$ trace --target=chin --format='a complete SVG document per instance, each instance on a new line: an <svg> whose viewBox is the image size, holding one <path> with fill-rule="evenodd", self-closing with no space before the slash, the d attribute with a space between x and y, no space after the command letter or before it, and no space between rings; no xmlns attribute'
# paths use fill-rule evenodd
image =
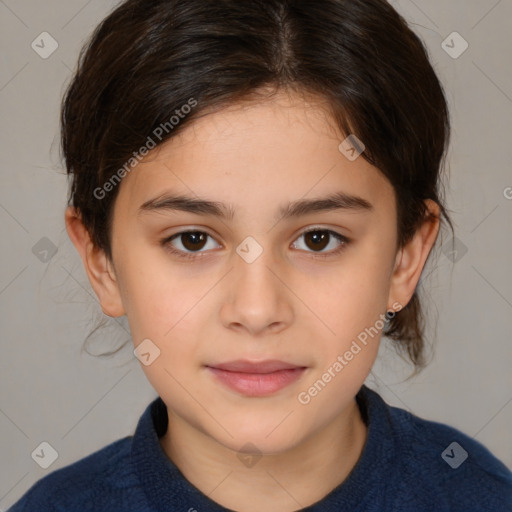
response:
<svg viewBox="0 0 512 512"><path fill-rule="evenodd" d="M230 437L226 432L222 432L222 437L214 437L220 443L239 454L246 453L252 453L269 455L281 453L289 450L293 448L299 443L301 439L308 435L305 431L302 436L299 432L293 432L288 428L284 428L283 425L277 426L282 419L276 422L272 428L262 428L258 425L253 425L242 428L239 426L231 428L227 427L233 437Z"/></svg>

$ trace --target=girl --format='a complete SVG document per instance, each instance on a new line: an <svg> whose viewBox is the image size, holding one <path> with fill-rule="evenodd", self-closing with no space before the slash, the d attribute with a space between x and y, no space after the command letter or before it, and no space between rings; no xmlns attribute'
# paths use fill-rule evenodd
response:
<svg viewBox="0 0 512 512"><path fill-rule="evenodd" d="M71 182L70 203L65 215L68 233L80 256L105 315L128 318L137 359L159 396L145 409L135 433L41 479L14 506L11 511L293 511L297 510L422 511L512 510L512 473L484 447L454 428L422 419L388 404L363 384L373 365L383 333L420 368L423 363L422 313L416 287L444 220L452 226L440 194L440 175L449 139L449 115L443 91L420 40L385 0L128 0L117 7L98 27L83 52L62 106L62 148Z"/></svg>

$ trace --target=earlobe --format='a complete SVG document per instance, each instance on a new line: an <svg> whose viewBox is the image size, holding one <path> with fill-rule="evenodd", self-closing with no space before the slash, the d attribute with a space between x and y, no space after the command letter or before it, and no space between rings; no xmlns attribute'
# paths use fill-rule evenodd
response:
<svg viewBox="0 0 512 512"><path fill-rule="evenodd" d="M429 211L425 220L409 242L399 250L396 257L395 266L391 280L388 310L394 302L399 302L404 308L410 300L415 290L429 254L437 238L440 226L439 211L439 205L431 200L426 200L425 202Z"/></svg>
<svg viewBox="0 0 512 512"><path fill-rule="evenodd" d="M67 207L65 214L65 223L68 234L73 244L77 250L80 256L92 287L98 298L101 307L104 314L113 317L123 316L125 312L121 297L116 275L112 264L106 256L104 251L95 246L92 241L89 234L82 221L79 213L72 207Z"/></svg>

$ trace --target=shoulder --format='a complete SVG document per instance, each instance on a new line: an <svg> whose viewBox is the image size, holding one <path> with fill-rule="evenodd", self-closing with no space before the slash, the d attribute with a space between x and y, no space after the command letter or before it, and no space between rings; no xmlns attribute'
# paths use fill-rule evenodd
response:
<svg viewBox="0 0 512 512"><path fill-rule="evenodd" d="M512 473L504 464L479 442L453 427L437 422L426 420L399 408L387 406L397 441L397 452L404 474L415 475L416 493L423 497L425 501L432 500L441 505L438 510L463 511L472 510L490 510L497 512L512 511Z"/></svg>
<svg viewBox="0 0 512 512"><path fill-rule="evenodd" d="M130 496L129 489L133 489L135 498L138 482L136 475L131 464L130 455L132 437L129 436L118 440L75 462L52 472L36 482L8 512L16 512L37 510L41 512L60 511L72 512L77 511L97 510L98 503L106 504L111 496L113 506L120 506L119 501L113 501L122 496Z"/></svg>

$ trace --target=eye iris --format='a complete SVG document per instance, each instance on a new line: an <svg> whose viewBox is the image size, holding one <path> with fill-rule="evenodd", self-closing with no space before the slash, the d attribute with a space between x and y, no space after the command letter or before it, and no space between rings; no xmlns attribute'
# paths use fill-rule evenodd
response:
<svg viewBox="0 0 512 512"><path fill-rule="evenodd" d="M188 250L194 251L195 250L202 249L205 243L206 239L206 234L199 232L189 232L181 234L182 243L184 247ZM197 247L198 242L202 246ZM190 245L188 241L193 241Z"/></svg>
<svg viewBox="0 0 512 512"><path fill-rule="evenodd" d="M193 231L180 234L181 241L186 250L193 251L191 252L197 251L203 248L206 242L208 235L202 232L191 232ZM318 251L323 250L328 244L330 238L330 234L324 230L318 230L316 231L311 231L304 234L306 244L311 249Z"/></svg>
<svg viewBox="0 0 512 512"><path fill-rule="evenodd" d="M323 231L312 231L305 234L306 243L309 248L308 240L313 240L313 247L310 248L322 250L328 245L329 234Z"/></svg>

